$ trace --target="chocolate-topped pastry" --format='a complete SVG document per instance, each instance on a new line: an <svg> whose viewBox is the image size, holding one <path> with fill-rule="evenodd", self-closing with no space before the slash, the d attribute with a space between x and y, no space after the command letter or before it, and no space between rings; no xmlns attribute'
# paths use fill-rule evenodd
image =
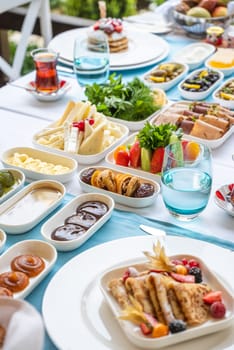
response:
<svg viewBox="0 0 234 350"><path fill-rule="evenodd" d="M135 192L134 195L134 197L140 198L152 196L153 195L155 190L153 185L150 183L141 183L141 184Z"/></svg>
<svg viewBox="0 0 234 350"><path fill-rule="evenodd" d="M83 203L79 206L78 206L76 211L77 213L81 211L86 211L84 212L90 213L96 216L96 217L100 217L104 215L108 211L108 207L105 203L98 201L88 201Z"/></svg>
<svg viewBox="0 0 234 350"><path fill-rule="evenodd" d="M94 168L89 168L85 170L84 170L81 175L81 180L86 183L89 184L91 184L91 178L96 169Z"/></svg>
<svg viewBox="0 0 234 350"><path fill-rule="evenodd" d="M73 240L77 238L86 232L86 230L84 227L74 224L66 224L56 228L52 233L51 236L52 239L60 241L68 241Z"/></svg>
<svg viewBox="0 0 234 350"><path fill-rule="evenodd" d="M91 214L84 211L80 211L73 215L67 218L66 217L65 224L74 224L82 226L86 228L87 229L89 228L96 223L97 219L97 217L96 216Z"/></svg>

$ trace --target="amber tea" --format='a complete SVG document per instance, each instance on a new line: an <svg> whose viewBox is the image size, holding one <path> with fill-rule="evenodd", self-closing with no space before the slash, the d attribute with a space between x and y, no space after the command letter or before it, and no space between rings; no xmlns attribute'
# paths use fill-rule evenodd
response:
<svg viewBox="0 0 234 350"><path fill-rule="evenodd" d="M32 55L34 62L36 70L35 85L38 92L50 93L55 92L58 90L59 86L59 81L56 68L58 54L54 52L47 49L37 49L33 51L32 50Z"/></svg>

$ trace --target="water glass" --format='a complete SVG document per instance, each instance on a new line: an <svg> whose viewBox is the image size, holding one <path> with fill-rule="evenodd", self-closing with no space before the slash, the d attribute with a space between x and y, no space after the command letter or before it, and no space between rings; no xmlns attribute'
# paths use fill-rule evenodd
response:
<svg viewBox="0 0 234 350"><path fill-rule="evenodd" d="M52 50L45 48L41 48L32 50L31 55L33 59L36 71L35 83L36 91L46 93L51 93L56 92L59 88L59 81L57 72L56 67L58 58L58 54Z"/></svg>
<svg viewBox="0 0 234 350"><path fill-rule="evenodd" d="M189 221L195 218L206 208L210 194L212 182L211 157L211 153L208 147L202 143L182 141L173 144L169 144L165 149L162 171L162 195L165 206L172 215L178 219L184 221Z"/></svg>
<svg viewBox="0 0 234 350"><path fill-rule="evenodd" d="M75 74L78 82L80 86L84 86L89 85L94 83L101 84L105 83L107 81L109 74L109 47L107 38L104 33L98 33L98 35L90 37L86 36L78 37L75 41L74 46L73 65Z"/></svg>

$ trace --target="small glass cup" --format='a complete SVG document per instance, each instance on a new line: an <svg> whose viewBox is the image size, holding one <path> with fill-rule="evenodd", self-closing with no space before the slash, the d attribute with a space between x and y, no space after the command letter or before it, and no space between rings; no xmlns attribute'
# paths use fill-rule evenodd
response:
<svg viewBox="0 0 234 350"><path fill-rule="evenodd" d="M47 93L53 93L59 90L59 81L57 72L56 68L57 60L59 55L52 50L45 48L40 48L32 51L31 55L34 61L36 72L35 83L35 87L38 92Z"/></svg>
<svg viewBox="0 0 234 350"><path fill-rule="evenodd" d="M74 72L76 76L78 82L81 87L91 84L95 83L99 84L103 84L107 81L109 74L109 46L107 36L103 33L95 33L91 36L85 36L78 37L75 41L74 45L73 62Z"/></svg>
<svg viewBox="0 0 234 350"><path fill-rule="evenodd" d="M203 144L191 141L184 141L171 144L169 144L165 149L162 171L162 195L165 206L174 217L182 221L189 221L195 218L206 208L210 195L212 181L211 158L211 153L208 147Z"/></svg>

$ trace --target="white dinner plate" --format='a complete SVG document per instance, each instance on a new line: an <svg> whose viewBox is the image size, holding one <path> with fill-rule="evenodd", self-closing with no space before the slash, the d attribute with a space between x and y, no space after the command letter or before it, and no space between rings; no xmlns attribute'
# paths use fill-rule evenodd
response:
<svg viewBox="0 0 234 350"><path fill-rule="evenodd" d="M77 350L77 343L81 349L110 350L135 350L138 348L132 345L127 339L119 326L107 304L101 291L99 283L100 275L105 270L118 264L126 259L142 257L142 251L146 250L151 251L155 238L147 236L141 237L129 237L99 245L84 252L75 257L62 267L51 280L44 294L42 309L45 325L52 340L59 349ZM178 237L166 236L166 242L171 254L192 254L199 257L224 280L225 279L229 286L233 284L234 274L232 269L226 266L233 266L234 260L234 253L227 250L201 241ZM202 349L223 350L231 347L234 342L234 325L225 330L204 337L200 337L174 346L172 350L193 350Z"/></svg>
<svg viewBox="0 0 234 350"><path fill-rule="evenodd" d="M166 56L169 51L169 46L167 42L163 39L158 36L153 34L140 31L127 29L127 34L129 41L129 48L123 52L113 53L110 54L110 68L116 70L120 70L133 69L151 65L163 59L165 54ZM49 47L55 51L59 52L60 56L68 60L73 61L73 47L76 36L84 36L90 28L81 28L67 31L58 35L53 38L49 44Z"/></svg>

